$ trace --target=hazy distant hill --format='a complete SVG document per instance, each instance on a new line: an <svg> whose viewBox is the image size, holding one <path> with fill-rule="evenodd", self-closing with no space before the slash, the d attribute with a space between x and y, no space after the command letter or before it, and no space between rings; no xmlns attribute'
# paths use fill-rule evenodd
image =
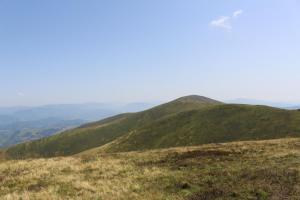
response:
<svg viewBox="0 0 300 200"><path fill-rule="evenodd" d="M4 125L11 124L18 121L18 119L16 117L8 115L0 115L0 126Z"/></svg>
<svg viewBox="0 0 300 200"><path fill-rule="evenodd" d="M300 108L300 106L293 106L291 107L287 107L287 109L294 110L299 110Z"/></svg>
<svg viewBox="0 0 300 200"><path fill-rule="evenodd" d="M40 120L32 121L20 121L5 125L0 126L0 147L5 147L27 141L38 139L49 136L67 129L76 127L87 121L79 120L65 120L53 118L48 118Z"/></svg>
<svg viewBox="0 0 300 200"><path fill-rule="evenodd" d="M34 107L18 107L4 108L0 108L0 117L5 118L12 120L12 119L22 121L31 121L49 118L58 118L66 120L80 119L90 121L102 119L122 112L135 112L147 109L155 105L151 103L136 103L124 104L102 103L87 103L85 104L65 104L49 105Z"/></svg>
<svg viewBox="0 0 300 200"><path fill-rule="evenodd" d="M274 107L279 108L288 108L298 107L300 108L297 103L281 102L270 101L264 100L251 99L241 98L237 98L239 99L235 99L226 101L228 103L241 104L258 105L262 105Z"/></svg>
<svg viewBox="0 0 300 200"><path fill-rule="evenodd" d="M94 103L89 103L87 104L72 104L50 105L35 107L22 107L0 108L0 147L3 147L30 140L38 139L55 134L56 133L67 129L76 127L84 123L99 120L124 112L134 112L149 108L153 104L141 103L136 103L121 105L116 104Z"/></svg>

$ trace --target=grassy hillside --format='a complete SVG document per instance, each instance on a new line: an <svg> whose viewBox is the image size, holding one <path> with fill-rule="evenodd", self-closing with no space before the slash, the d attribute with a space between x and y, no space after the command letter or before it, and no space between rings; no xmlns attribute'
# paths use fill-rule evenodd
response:
<svg viewBox="0 0 300 200"><path fill-rule="evenodd" d="M222 144L216 144L193 147L176 148L151 151L114 154L101 154L87 153L70 157L61 157L45 159L16 160L0 162L0 199L6 200L13 199L47 199L51 200L68 199L83 199L138 200L142 199L161 200L197 200L216 199L221 200L278 199L300 199L300 139L281 139L255 142L238 142Z"/></svg>
<svg viewBox="0 0 300 200"><path fill-rule="evenodd" d="M300 137L300 111L289 111L263 106L235 105L225 105L225 104L207 108L182 112L176 115L156 121L148 125L139 128L131 132L104 146L103 149L109 152L116 152L151 149L179 146L195 145L211 143L215 143L235 141L250 140L275 139L285 137Z"/></svg>
<svg viewBox="0 0 300 200"><path fill-rule="evenodd" d="M221 104L222 103L208 98L197 96L188 96L176 100L156 107L146 111L130 114L124 114L113 117L94 123L88 124L79 128L65 132L61 134L22 144L9 148L6 153L8 157L14 158L37 157L46 157L66 155L70 155L81 152L85 150L100 146L110 142L119 137L129 133L143 126L150 125L155 122L162 119L173 116L184 111L199 109Z"/></svg>

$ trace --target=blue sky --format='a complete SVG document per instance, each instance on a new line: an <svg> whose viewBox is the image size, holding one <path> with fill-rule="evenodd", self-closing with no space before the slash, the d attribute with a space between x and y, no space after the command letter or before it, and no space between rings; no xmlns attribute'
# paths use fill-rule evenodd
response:
<svg viewBox="0 0 300 200"><path fill-rule="evenodd" d="M121 0L53 0L49 1L29 0L1 0L0 5L0 106L53 104L58 103L108 102L164 101L190 94L198 94L222 100L240 98L263 99L273 101L300 102L300 0L256 0L248 1L226 0L163 0L129 0L125 1Z"/></svg>

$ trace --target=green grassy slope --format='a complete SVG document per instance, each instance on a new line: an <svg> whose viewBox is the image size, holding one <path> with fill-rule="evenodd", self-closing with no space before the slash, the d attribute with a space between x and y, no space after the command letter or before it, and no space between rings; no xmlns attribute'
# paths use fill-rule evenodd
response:
<svg viewBox="0 0 300 200"><path fill-rule="evenodd" d="M272 139L292 136L296 137L300 136L300 111L289 111L263 106L235 105L226 105L224 104L204 109L182 112L176 115L155 122L149 125L140 128L104 146L103 150L110 152L116 152L162 148L180 146L195 145L211 143L216 143L233 141L252 140Z"/></svg>
<svg viewBox="0 0 300 200"><path fill-rule="evenodd" d="M9 148L6 152L6 156L13 158L40 157L46 157L72 155L88 150L96 149L101 151L112 152L117 152L152 149L182 146L187 146L211 143L250 140L273 139L285 137L296 137L300 136L300 112L280 109L264 106L257 106L230 104L224 104L204 97L194 96L187 96L149 110L137 113L123 114L97 122L85 125L79 128L65 132L61 134L35 141L22 144Z"/></svg>
<svg viewBox="0 0 300 200"><path fill-rule="evenodd" d="M156 121L173 116L184 111L186 111L208 107L221 104L223 103L208 98L197 96L188 96L176 100L139 113L125 114L120 115L97 122L85 125L79 128L65 132L64 133L34 141L18 145L12 147L7 149L6 155L11 158L42 157L61 156L74 154L96 147L106 144L123 135L125 135L143 126L149 126Z"/></svg>

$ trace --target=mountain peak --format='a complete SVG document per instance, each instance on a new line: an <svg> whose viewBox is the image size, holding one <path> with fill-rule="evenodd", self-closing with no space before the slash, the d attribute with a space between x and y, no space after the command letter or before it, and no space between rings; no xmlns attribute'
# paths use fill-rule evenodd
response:
<svg viewBox="0 0 300 200"><path fill-rule="evenodd" d="M212 99L208 98L208 97L196 95L189 95L187 96L181 97L175 100L175 101L180 102L188 103L192 102L203 103L214 103L214 104L218 103L222 103L222 102Z"/></svg>

